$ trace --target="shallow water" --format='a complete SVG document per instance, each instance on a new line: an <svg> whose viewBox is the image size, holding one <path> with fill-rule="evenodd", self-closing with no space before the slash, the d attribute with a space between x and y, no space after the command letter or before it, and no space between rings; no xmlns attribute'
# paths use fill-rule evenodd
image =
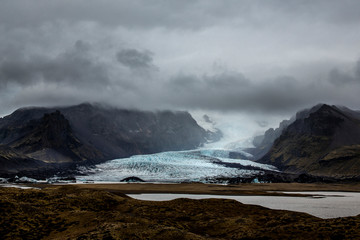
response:
<svg viewBox="0 0 360 240"><path fill-rule="evenodd" d="M216 198L233 199L245 204L251 204L263 206L272 209L287 210L307 213L320 218L331 218L353 216L360 214L360 193L348 192L290 192L293 193L317 195L314 197L295 197L273 196L237 196L215 195L205 195L183 194L129 194L130 197L141 200L162 201L172 200L178 198L204 199L209 198Z"/></svg>
<svg viewBox="0 0 360 240"><path fill-rule="evenodd" d="M0 187L10 187L14 188L27 189L39 189L39 188L24 186L25 185L11 184L0 184Z"/></svg>

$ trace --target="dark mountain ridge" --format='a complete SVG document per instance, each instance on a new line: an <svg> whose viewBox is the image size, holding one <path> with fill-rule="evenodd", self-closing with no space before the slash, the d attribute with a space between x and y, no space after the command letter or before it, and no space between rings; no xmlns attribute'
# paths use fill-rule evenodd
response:
<svg viewBox="0 0 360 240"><path fill-rule="evenodd" d="M343 107L331 106L325 104L321 104L297 114L295 121L283 129L279 137L275 140L267 153L257 161L264 163L273 164L285 172L298 173L305 173L318 176L345 177L360 177L360 113Z"/></svg>
<svg viewBox="0 0 360 240"><path fill-rule="evenodd" d="M4 145L0 145L0 164L1 168L0 170L0 174L9 173L16 173L20 171L29 170L36 170L45 167L46 164L41 161L29 158L29 157L23 154L19 153L13 149Z"/></svg>
<svg viewBox="0 0 360 240"><path fill-rule="evenodd" d="M4 118L0 118L0 143L15 152L26 158L44 163L67 163L92 164L102 162L110 159L126 157L137 154L146 154L164 151L193 149L202 145L210 139L215 139L211 132L206 131L198 125L188 112L159 111L155 112L119 109L90 104L81 104L76 106L51 108L27 108L19 109Z"/></svg>
<svg viewBox="0 0 360 240"><path fill-rule="evenodd" d="M314 112L320 108L320 107L325 104L318 104L313 107L309 109L304 109L298 112L288 120L285 120L281 121L278 128L271 128L266 131L265 131L264 135L255 136L253 142L255 148L251 148L247 149L247 151L253 154L255 159L258 159L262 157L269 151L273 144L276 139L280 137L280 136L287 127L298 119L302 119L306 118L313 112ZM350 108L349 111L351 111Z"/></svg>
<svg viewBox="0 0 360 240"><path fill-rule="evenodd" d="M39 119L31 120L22 125L14 126L9 132L8 128L3 128L0 133L3 137L4 143L22 153L27 154L27 156L46 162L51 163L76 162L94 159L103 160L104 156L97 149L81 143L79 139L75 137L68 121L58 110L52 113L45 113L43 117ZM10 138L6 136L10 134Z"/></svg>

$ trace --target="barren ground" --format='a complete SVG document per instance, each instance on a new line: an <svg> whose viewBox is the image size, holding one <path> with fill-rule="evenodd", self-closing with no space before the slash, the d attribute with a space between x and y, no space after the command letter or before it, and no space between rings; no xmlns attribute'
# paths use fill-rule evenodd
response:
<svg viewBox="0 0 360 240"><path fill-rule="evenodd" d="M234 186L227 186L196 184L81 184L64 186L48 185L41 185L42 190L30 189L0 188L0 209L1 213L0 224L0 236L5 239L360 239L360 216L331 219L321 219L307 214L282 210L273 210L258 206L242 204L234 200L216 199L193 200L189 199L180 199L163 202L142 201L129 198L124 193L165 192L184 193L219 194L270 194L265 191L322 191L360 191L359 184L332 185L322 184L246 184Z"/></svg>

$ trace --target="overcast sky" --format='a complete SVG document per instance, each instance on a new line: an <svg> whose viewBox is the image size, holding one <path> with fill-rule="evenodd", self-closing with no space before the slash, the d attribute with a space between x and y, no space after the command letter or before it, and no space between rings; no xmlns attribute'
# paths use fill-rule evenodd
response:
<svg viewBox="0 0 360 240"><path fill-rule="evenodd" d="M199 110L216 112L241 113L253 112L266 114L270 116L291 114L298 110L321 102L345 105L359 110L360 76L360 1L356 0L194 0L51 0L0 0L0 115L8 113L19 107L34 105L46 106L75 104L87 101L94 102L103 102L126 108Z"/></svg>

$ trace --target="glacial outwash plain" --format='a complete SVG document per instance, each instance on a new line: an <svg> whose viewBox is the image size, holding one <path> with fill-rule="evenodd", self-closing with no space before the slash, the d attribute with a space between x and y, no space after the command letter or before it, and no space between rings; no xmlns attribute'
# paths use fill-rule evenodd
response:
<svg viewBox="0 0 360 240"><path fill-rule="evenodd" d="M122 190L133 188L127 184L123 187L111 186L106 190L96 190L107 188L103 186L49 186L42 189L32 189L0 188L1 196L1 210L2 214L0 232L5 239L290 239L358 239L360 235L360 216L327 219L323 219L304 213L281 210L274 210L260 206L243 204L234 200L218 199L211 199L195 200L182 198L169 201L142 201L130 198L121 192L132 192L136 190ZM244 194L258 194L263 192L257 189L292 189L287 186L283 187L279 186L254 187L246 185ZM204 188L213 188L209 186L199 186L192 184L188 186L179 186L186 192L204 192ZM169 186L163 187L155 186L149 190L160 189L164 192L177 192L177 186ZM296 189L323 189L317 185L304 186L296 185ZM359 191L358 183L352 189ZM141 193L141 188L134 186ZM349 190L349 185L344 188ZM222 187L214 187L220 190Z"/></svg>

